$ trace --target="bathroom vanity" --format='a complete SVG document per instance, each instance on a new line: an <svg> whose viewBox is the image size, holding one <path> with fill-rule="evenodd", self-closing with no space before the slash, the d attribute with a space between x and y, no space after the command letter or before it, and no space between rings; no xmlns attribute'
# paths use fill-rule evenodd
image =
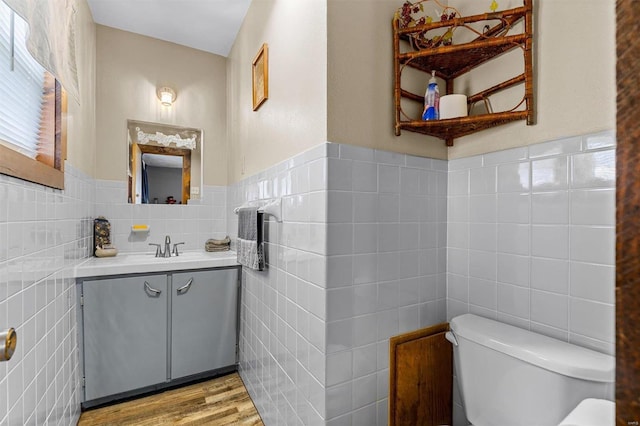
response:
<svg viewBox="0 0 640 426"><path fill-rule="evenodd" d="M107 259L91 259L76 268L78 307L79 341L83 370L84 399L83 408L201 378L236 370L238 333L239 269L234 252L214 253L194 252L171 258L156 258L151 255L133 254Z"/></svg>

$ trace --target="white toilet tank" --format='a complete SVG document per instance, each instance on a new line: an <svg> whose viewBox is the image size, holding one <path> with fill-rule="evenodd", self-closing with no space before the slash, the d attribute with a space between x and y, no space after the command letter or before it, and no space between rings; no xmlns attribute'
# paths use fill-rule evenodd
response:
<svg viewBox="0 0 640 426"><path fill-rule="evenodd" d="M614 393L615 361L614 357L587 349L522 329L471 314L466 314L453 318L450 322L451 333L447 338L454 341L454 359L457 377L468 420L475 426L556 426L581 401L586 398L613 399Z"/></svg>

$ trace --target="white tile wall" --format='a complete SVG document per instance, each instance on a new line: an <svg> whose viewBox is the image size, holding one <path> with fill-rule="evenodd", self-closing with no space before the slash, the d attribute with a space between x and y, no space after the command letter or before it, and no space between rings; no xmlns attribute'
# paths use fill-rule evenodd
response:
<svg viewBox="0 0 640 426"><path fill-rule="evenodd" d="M340 145L338 158L328 158L330 171L333 164L339 164L341 176L329 180L327 210L330 217L335 211L341 211L339 223L333 224L335 231L329 229L327 259L328 270L327 293L327 378L327 424L387 424L388 386L388 339L392 336L440 322L445 320L446 224L447 162L443 161ZM354 208L344 211L345 204Z"/></svg>
<svg viewBox="0 0 640 426"><path fill-rule="evenodd" d="M95 215L105 217L111 222L112 242L120 252L152 252L154 247L149 247L149 243L163 243L166 235L170 235L172 243L184 242L183 250L202 249L207 239L212 238L221 239L226 236L226 186L203 186L201 199L192 204L184 205L147 204L141 205L129 204L127 200L127 189L126 182L118 181L96 180L96 192ZM149 233L131 233L131 227L135 224L147 224L150 228Z"/></svg>
<svg viewBox="0 0 640 426"><path fill-rule="evenodd" d="M78 262L89 256L92 243L92 223L95 188L93 180L67 163L65 170L65 191L59 191L0 175L0 251L0 328L15 327L18 335L18 346L12 360L0 364L0 425L51 424L75 425L80 413L81 388L76 333L76 302L73 268Z"/></svg>
<svg viewBox="0 0 640 426"><path fill-rule="evenodd" d="M65 172L65 191L57 191L0 174L0 198L5 200L0 207L0 328L12 326L18 331L18 348L12 360L0 366L0 424L76 424L80 411L81 394L76 329L76 302L73 267L79 262L92 254L93 234L93 218L98 215L105 215L112 224L114 243L121 252L150 250L147 243L163 240L165 235L171 235L174 242L185 241L185 249L199 249L208 238L223 238L226 234L226 187L204 187L203 202L193 206L134 206L126 203L126 188L123 182L96 181L67 164ZM147 223L152 227L149 235L129 233L133 223Z"/></svg>
<svg viewBox="0 0 640 426"><path fill-rule="evenodd" d="M326 383L335 381L336 377L327 375L327 282L327 249L340 250L339 222L351 207L346 199L331 196L331 200L341 207L329 214L327 210L328 194L327 190L328 156L335 156L338 147L326 144L300 154L261 173L230 186L227 195L228 232L234 240L237 235L237 217L233 212L234 208L249 202L259 204L276 197L282 197L282 224L269 217L265 225L265 245L266 267L262 272L243 269L240 344L240 373L250 394L266 425L325 425L327 401ZM331 167L337 179L343 164Z"/></svg>
<svg viewBox="0 0 640 426"><path fill-rule="evenodd" d="M283 197L283 223L266 222L267 269L263 272L243 271L241 326L241 374L266 424L368 424L387 424L388 337L439 322L464 312L474 312L611 354L613 350L613 262L615 191L615 138L611 131L447 162L344 145L324 144L229 187L204 187L203 202L192 206L136 206L127 204L125 183L92 180L68 165L65 191L56 191L0 175L0 197L7 201L0 208L0 323L17 327L21 344L12 362L0 364L0 417L0 424L75 423L79 414L78 368L72 267L90 253L92 218L101 214L111 220L115 244L121 252L149 250L148 243L161 241L167 233L190 249L199 249L207 238L235 237L237 221L232 209L248 201L263 202L274 197ZM129 233L134 223L148 223L152 230L147 236ZM456 424L465 421L458 410Z"/></svg>
<svg viewBox="0 0 640 426"><path fill-rule="evenodd" d="M283 197L283 223L267 222L267 266L264 272L244 271L241 335L241 374L266 424L387 424L388 337L445 320L446 218L446 162L345 145L325 144L230 187L228 195L229 233L236 235L237 220L231 209L248 201L260 203L271 197Z"/></svg>
<svg viewBox="0 0 640 426"><path fill-rule="evenodd" d="M448 222L447 319L468 311L610 354L614 352L615 333L614 327L615 161L615 136L613 132L603 132L538 144L449 162ZM467 424L458 399L455 425Z"/></svg>

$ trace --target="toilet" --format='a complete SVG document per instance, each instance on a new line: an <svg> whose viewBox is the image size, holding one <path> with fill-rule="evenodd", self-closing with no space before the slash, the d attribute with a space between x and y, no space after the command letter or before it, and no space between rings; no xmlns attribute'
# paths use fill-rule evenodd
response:
<svg viewBox="0 0 640 426"><path fill-rule="evenodd" d="M614 357L512 326L471 314L465 314L452 319L446 337L453 344L454 362L458 382L467 417L474 426L557 426L585 399L613 400L614 394L615 364Z"/></svg>
<svg viewBox="0 0 640 426"><path fill-rule="evenodd" d="M615 418L615 403L611 401L601 399L587 398L578 404L558 426L614 426Z"/></svg>

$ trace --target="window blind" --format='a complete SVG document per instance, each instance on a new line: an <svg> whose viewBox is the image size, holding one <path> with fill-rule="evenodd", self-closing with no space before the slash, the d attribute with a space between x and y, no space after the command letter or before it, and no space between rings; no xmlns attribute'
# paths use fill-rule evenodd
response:
<svg viewBox="0 0 640 426"><path fill-rule="evenodd" d="M43 103L43 93L45 70L31 56L26 48L26 43L28 27L25 21L13 12L10 8L0 1L0 140L11 147L32 158L36 158L38 145Z"/></svg>

